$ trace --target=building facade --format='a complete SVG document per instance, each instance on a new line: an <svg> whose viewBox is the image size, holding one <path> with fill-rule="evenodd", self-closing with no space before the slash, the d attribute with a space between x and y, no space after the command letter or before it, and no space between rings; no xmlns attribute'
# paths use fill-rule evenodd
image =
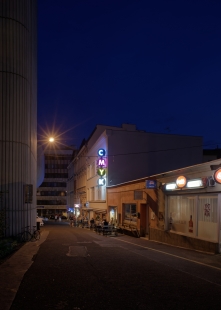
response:
<svg viewBox="0 0 221 310"><path fill-rule="evenodd" d="M125 183L107 188L107 203L110 208L116 208L118 211L119 225L126 233L132 233L136 228L141 236L146 236L151 240L191 249L214 253L221 253L221 164L220 160L214 160L209 162L180 169Z"/></svg>
<svg viewBox="0 0 221 310"><path fill-rule="evenodd" d="M1 124L0 135L0 177L1 181L0 188L1 199L0 202L1 216L3 219L1 229L4 235L14 235L21 232L25 226L31 226L36 225L36 197L35 192L36 188L37 168L37 0L25 0L21 1L13 0L0 0L0 20L1 24L0 31L1 40L0 57L0 91L1 95L0 112L0 120Z"/></svg>
<svg viewBox="0 0 221 310"><path fill-rule="evenodd" d="M87 140L83 143L77 155L72 162L75 182L75 189L74 196L80 209L82 214L90 218L93 217L98 219L104 217L113 218L114 223L118 221L118 213L116 208L107 206L106 195L106 186L118 184L157 173L196 163L202 162L202 138L198 137L174 135L149 133L137 130L135 125L129 124L123 124L122 127L116 127L97 125L95 129Z"/></svg>
<svg viewBox="0 0 221 310"><path fill-rule="evenodd" d="M73 149L68 147L56 147L52 146L47 148L44 152L44 158L45 168L44 179L40 186L37 189L37 208L38 216L49 217L56 214L59 215L67 215L67 186L68 172L67 168L72 158L73 154Z"/></svg>

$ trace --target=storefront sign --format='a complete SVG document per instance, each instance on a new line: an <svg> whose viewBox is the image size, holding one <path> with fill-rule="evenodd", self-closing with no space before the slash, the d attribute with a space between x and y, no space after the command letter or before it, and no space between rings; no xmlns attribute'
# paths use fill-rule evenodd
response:
<svg viewBox="0 0 221 310"><path fill-rule="evenodd" d="M178 188L182 188L186 186L187 180L184 176L179 176L176 181L176 184Z"/></svg>
<svg viewBox="0 0 221 310"><path fill-rule="evenodd" d="M217 183L221 184L221 168L217 170L216 170L214 174L214 178Z"/></svg>
<svg viewBox="0 0 221 310"><path fill-rule="evenodd" d="M204 216L209 217L210 217L210 205L211 204L207 203L204 205Z"/></svg>
<svg viewBox="0 0 221 310"><path fill-rule="evenodd" d="M155 180L146 180L146 188L149 189L156 189L157 187L157 181Z"/></svg>

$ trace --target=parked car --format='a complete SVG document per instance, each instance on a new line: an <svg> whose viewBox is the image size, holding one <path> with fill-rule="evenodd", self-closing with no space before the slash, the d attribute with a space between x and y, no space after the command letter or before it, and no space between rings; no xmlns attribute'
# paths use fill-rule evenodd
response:
<svg viewBox="0 0 221 310"><path fill-rule="evenodd" d="M62 214L61 219L63 219L67 220L67 217L63 215Z"/></svg>
<svg viewBox="0 0 221 310"><path fill-rule="evenodd" d="M49 219L55 219L55 215L50 215Z"/></svg>

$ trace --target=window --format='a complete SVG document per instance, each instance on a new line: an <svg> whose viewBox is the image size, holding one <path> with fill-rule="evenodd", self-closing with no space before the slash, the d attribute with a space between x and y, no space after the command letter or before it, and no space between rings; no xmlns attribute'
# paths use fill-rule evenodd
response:
<svg viewBox="0 0 221 310"><path fill-rule="evenodd" d="M90 177L90 166L87 166L87 179L91 178Z"/></svg>
<svg viewBox="0 0 221 310"><path fill-rule="evenodd" d="M218 217L217 213L218 205L218 195L208 195L204 196L199 196L198 203L198 237L202 238L203 239L210 240L215 242L218 241L218 237L217 233L218 229Z"/></svg>
<svg viewBox="0 0 221 310"><path fill-rule="evenodd" d="M92 177L96 175L95 168L95 162L93 162L91 168L91 175Z"/></svg>
<svg viewBox="0 0 221 310"><path fill-rule="evenodd" d="M218 199L218 195L206 195L201 195L189 196L185 195L181 196L168 196L168 228L175 232L182 233L190 236L197 237L201 239L216 242L218 239L217 230L218 232L218 217L217 213Z"/></svg>
<svg viewBox="0 0 221 310"><path fill-rule="evenodd" d="M94 187L91 187L90 190L90 200L95 200L95 191Z"/></svg>
<svg viewBox="0 0 221 310"><path fill-rule="evenodd" d="M64 178L68 179L68 173L45 173L45 178Z"/></svg>
<svg viewBox="0 0 221 310"><path fill-rule="evenodd" d="M189 196L170 196L169 199L169 223L173 224L171 225L170 229L175 231L187 234L192 234L192 235L196 233L195 229L196 225L195 212L195 197L193 196L187 197Z"/></svg>
<svg viewBox="0 0 221 310"><path fill-rule="evenodd" d="M218 204L217 197L215 196L208 196L202 197L204 196L199 196L198 211L198 219L199 221L208 222L212 222L217 223L217 202Z"/></svg>
<svg viewBox="0 0 221 310"><path fill-rule="evenodd" d="M124 204L124 221L122 221L126 224L133 225L137 225L137 217L136 204Z"/></svg>

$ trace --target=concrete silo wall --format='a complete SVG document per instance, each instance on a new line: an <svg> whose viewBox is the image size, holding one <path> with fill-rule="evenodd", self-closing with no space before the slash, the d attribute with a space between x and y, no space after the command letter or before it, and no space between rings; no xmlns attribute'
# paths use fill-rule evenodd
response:
<svg viewBox="0 0 221 310"><path fill-rule="evenodd" d="M36 222L36 182L37 160L37 0L0 0L0 109L0 189L1 193L0 198L0 209L5 212L5 220L4 227L6 235L14 235L22 231L23 228L28 225L32 227ZM25 185L33 185L33 198L32 202L27 202L27 195L25 200Z"/></svg>

